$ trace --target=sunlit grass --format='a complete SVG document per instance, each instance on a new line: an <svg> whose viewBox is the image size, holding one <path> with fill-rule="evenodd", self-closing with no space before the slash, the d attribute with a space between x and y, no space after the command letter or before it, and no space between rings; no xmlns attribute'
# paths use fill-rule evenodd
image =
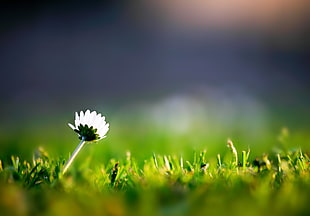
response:
<svg viewBox="0 0 310 216"><path fill-rule="evenodd" d="M99 163L94 165L89 157L83 158L84 154L79 159L83 163L78 163L64 176L59 174L67 158L52 157L42 148L36 149L31 162L17 156L12 156L9 161L1 162L0 170L1 188L1 212L7 215L15 214L19 215L38 214L51 215L55 214L64 215L72 211L77 214L138 215L201 215L202 213L217 214L247 215L249 211L254 215L260 215L267 212L271 214L287 214L302 215L309 212L307 197L310 191L310 160L308 154L301 149L272 151L268 154L257 155L250 149L238 149L237 147L230 151L232 143L228 140L229 148L225 153L220 152L212 156L207 156L207 151L194 151L188 160L177 154L162 155L155 153L148 155L148 158L142 161L138 160L129 152L116 159L111 159L106 163ZM250 161L250 157L254 154L255 159Z"/></svg>
<svg viewBox="0 0 310 216"><path fill-rule="evenodd" d="M35 120L27 124L6 129L1 137L0 168L0 215L170 215L307 215L310 211L309 205L310 183L309 134L306 130L271 127L267 124L256 127L255 122L248 125L246 119L242 123L231 121L226 126L225 117L221 120L211 117L207 121L199 115L194 117L186 129L177 127L178 115L168 121L163 118L158 122L148 118L138 110L136 114L123 115L123 112L108 116L111 127L106 138L96 143L86 144L64 176L61 172L77 144L78 138L66 124L71 118L56 118L43 121ZM188 115L187 120L192 119Z"/></svg>

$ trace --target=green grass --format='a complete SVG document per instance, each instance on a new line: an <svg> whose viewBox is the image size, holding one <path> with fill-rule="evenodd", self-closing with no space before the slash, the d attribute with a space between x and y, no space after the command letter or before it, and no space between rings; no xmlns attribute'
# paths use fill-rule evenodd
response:
<svg viewBox="0 0 310 216"><path fill-rule="evenodd" d="M310 191L310 160L308 154L302 150L269 152L269 154L255 155L255 160L250 160L255 153L247 149L243 149L230 152L228 147L224 154L218 154L208 157L206 151L194 151L188 160L179 155L168 155L150 154L147 159L140 161L128 152L120 158L110 160L106 163L90 164L91 158L78 157L82 163L75 163L63 177L60 172L66 160L58 157L50 157L44 149L41 148L35 151L32 161L27 161L13 155L10 160L1 162L0 173L1 186L0 191L1 197L0 201L1 215L82 215L86 214L95 215L200 215L204 214L219 215L227 214L234 215L306 215L310 212L310 208L308 204Z"/></svg>
<svg viewBox="0 0 310 216"><path fill-rule="evenodd" d="M64 123L72 121L69 117L64 118L32 119L28 122L15 122L1 126L0 177L0 215L120 215L146 216L159 215L299 215L309 215L310 211L310 170L309 147L310 135L306 128L280 129L276 126L272 128L267 124L259 130L254 123L243 125L238 123L225 125L225 121L194 121L186 131L171 130L163 124L156 124L136 115L122 115L116 114L107 119L111 126L107 137L96 144L87 144L79 154L66 174L62 176L60 171L79 142L77 135ZM232 139L234 148L227 146L227 137Z"/></svg>

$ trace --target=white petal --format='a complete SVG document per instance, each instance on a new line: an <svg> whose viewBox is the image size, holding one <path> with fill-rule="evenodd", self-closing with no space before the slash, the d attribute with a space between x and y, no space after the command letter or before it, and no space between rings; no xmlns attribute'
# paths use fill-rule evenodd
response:
<svg viewBox="0 0 310 216"><path fill-rule="evenodd" d="M85 117L89 117L90 113L90 112L89 108L85 113Z"/></svg>
<svg viewBox="0 0 310 216"><path fill-rule="evenodd" d="M105 135L109 130L109 124L107 124L105 128L104 133Z"/></svg>
<svg viewBox="0 0 310 216"><path fill-rule="evenodd" d="M95 129L96 127L97 129L101 126L100 125L102 118L100 114L98 114L95 119L93 123Z"/></svg>
<svg viewBox="0 0 310 216"><path fill-rule="evenodd" d="M72 128L74 130L77 128L72 125L73 124L68 123L68 126Z"/></svg>
<svg viewBox="0 0 310 216"><path fill-rule="evenodd" d="M104 120L105 120L105 116L101 116L100 114L100 118Z"/></svg>
<svg viewBox="0 0 310 216"><path fill-rule="evenodd" d="M75 112L75 124L76 128L80 123L80 119L79 116L77 112Z"/></svg>
<svg viewBox="0 0 310 216"><path fill-rule="evenodd" d="M80 111L80 124L83 125L84 125L84 120L85 120L83 111Z"/></svg>
<svg viewBox="0 0 310 216"><path fill-rule="evenodd" d="M86 124L86 115L85 114L87 113L83 113L83 118L81 120L81 124L84 125Z"/></svg>
<svg viewBox="0 0 310 216"><path fill-rule="evenodd" d="M95 128L94 122L96 115L96 111L94 111L90 113L89 124L89 125L94 127Z"/></svg>
<svg viewBox="0 0 310 216"><path fill-rule="evenodd" d="M91 110L87 110L85 113L84 118L84 124L85 124L89 125L90 111Z"/></svg>
<svg viewBox="0 0 310 216"><path fill-rule="evenodd" d="M104 127L104 126L106 123L104 119L105 118L101 118L99 122L98 123L97 128L99 129L103 127Z"/></svg>
<svg viewBox="0 0 310 216"><path fill-rule="evenodd" d="M109 128L109 124L106 124L106 125L102 127L98 130L98 134L99 134L101 138L103 136L108 132Z"/></svg>
<svg viewBox="0 0 310 216"><path fill-rule="evenodd" d="M106 137L107 136L102 136L104 137L100 137L98 140L98 141Z"/></svg>
<svg viewBox="0 0 310 216"><path fill-rule="evenodd" d="M106 127L108 130L109 126L109 123L107 123L103 125L98 129L100 130L104 129L105 131Z"/></svg>
<svg viewBox="0 0 310 216"><path fill-rule="evenodd" d="M80 111L80 119L83 118L84 118L84 112L82 111Z"/></svg>

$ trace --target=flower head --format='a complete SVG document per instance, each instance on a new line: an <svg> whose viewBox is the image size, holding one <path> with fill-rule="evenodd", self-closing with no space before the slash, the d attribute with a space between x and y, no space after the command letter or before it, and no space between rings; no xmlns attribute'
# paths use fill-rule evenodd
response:
<svg viewBox="0 0 310 216"><path fill-rule="evenodd" d="M69 123L68 125L76 132L79 134L79 138L82 140L90 142L95 141L97 141L107 136L105 136L109 129L109 124L105 122L105 117L103 116L99 113L97 115L96 111L90 112L90 110L88 110L84 113L85 112L81 111L79 116L77 112L75 114L75 126Z"/></svg>

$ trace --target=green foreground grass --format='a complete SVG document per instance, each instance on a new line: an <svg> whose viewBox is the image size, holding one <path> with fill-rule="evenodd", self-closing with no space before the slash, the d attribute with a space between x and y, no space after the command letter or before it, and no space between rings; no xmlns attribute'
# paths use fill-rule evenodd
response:
<svg viewBox="0 0 310 216"><path fill-rule="evenodd" d="M310 211L309 199L310 191L310 163L309 154L301 149L272 151L268 154L258 155L248 149L236 149L230 140L226 154L217 154L210 156L204 151L195 151L188 160L179 155L163 155L153 154L143 161L135 159L130 152L117 160L112 159L107 163L101 163L94 166L85 160L77 166L72 166L66 174L62 176L61 171L66 159L50 157L44 149L40 148L34 152L32 161L27 161L14 155L8 160L0 160L0 209L1 215L159 215L291 215L309 215Z"/></svg>

